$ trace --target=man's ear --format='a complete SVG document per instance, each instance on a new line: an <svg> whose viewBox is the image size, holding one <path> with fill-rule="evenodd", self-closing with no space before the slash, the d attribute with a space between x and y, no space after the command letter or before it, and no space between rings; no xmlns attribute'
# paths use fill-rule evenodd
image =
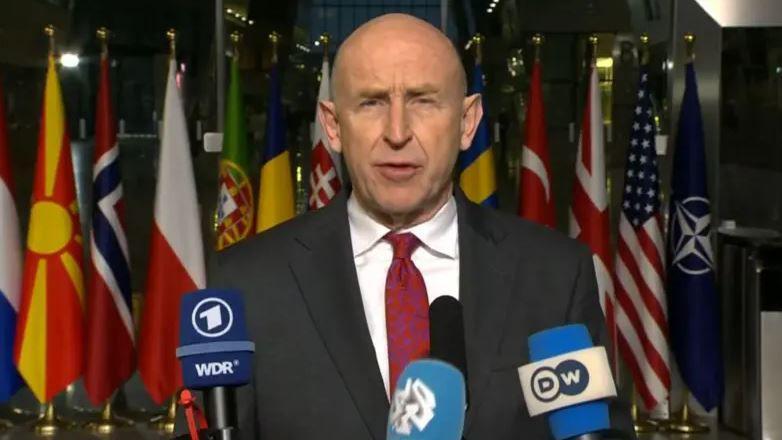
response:
<svg viewBox="0 0 782 440"><path fill-rule="evenodd" d="M463 151L467 150L470 146L475 135L480 121L483 116L482 98L480 94L474 94L464 98L463 103L461 125L461 142L460 149Z"/></svg>
<svg viewBox="0 0 782 440"><path fill-rule="evenodd" d="M320 110L318 113L318 119L329 141L331 149L338 153L342 152L341 140L338 120L335 105L333 101L319 101L318 105Z"/></svg>

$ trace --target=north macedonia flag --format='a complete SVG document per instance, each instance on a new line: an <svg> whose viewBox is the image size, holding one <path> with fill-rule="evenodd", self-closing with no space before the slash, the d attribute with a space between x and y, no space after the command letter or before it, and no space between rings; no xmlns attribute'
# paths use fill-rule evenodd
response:
<svg viewBox="0 0 782 440"><path fill-rule="evenodd" d="M83 343L84 292L82 270L82 243L73 172L70 143L65 125L65 117L60 86L53 56L49 56L40 129L22 285L22 297L18 320L14 351L14 358L19 372L40 402L48 402L58 393L79 377L82 371Z"/></svg>

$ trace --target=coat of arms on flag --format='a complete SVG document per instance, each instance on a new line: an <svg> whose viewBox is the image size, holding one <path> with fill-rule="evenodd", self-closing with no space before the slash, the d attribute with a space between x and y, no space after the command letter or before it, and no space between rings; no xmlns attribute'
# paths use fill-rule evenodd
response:
<svg viewBox="0 0 782 440"><path fill-rule="evenodd" d="M223 248L248 236L253 228L253 191L249 179L243 170L232 161L222 160L220 166L220 173L219 178L220 182L218 212L218 248Z"/></svg>

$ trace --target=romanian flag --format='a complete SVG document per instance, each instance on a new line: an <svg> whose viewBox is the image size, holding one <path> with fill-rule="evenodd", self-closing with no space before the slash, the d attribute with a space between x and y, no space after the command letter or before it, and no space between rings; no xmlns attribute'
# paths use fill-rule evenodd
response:
<svg viewBox="0 0 782 440"><path fill-rule="evenodd" d="M228 100L226 110L224 144L219 166L219 187L217 240L216 247L218 251L223 249L249 236L253 229L254 203L253 189L248 176L250 157L247 140L238 58L235 54L231 63L230 82L228 90Z"/></svg>
<svg viewBox="0 0 782 440"><path fill-rule="evenodd" d="M496 208L498 204L494 158L492 150L485 101L483 105L484 113L470 148L460 153L458 164L458 168L460 176L460 186L471 201ZM480 64L476 63L473 73L472 83L470 89L470 94L482 94L484 89L482 69Z"/></svg>
<svg viewBox="0 0 782 440"><path fill-rule="evenodd" d="M84 292L82 270L82 243L74 180L70 143L65 124L65 115L54 57L50 54L48 64L31 205L31 211L23 273L21 306L18 317L14 356L18 370L38 400L43 403L51 401L54 396L78 378L82 372L83 346Z"/></svg>
<svg viewBox="0 0 782 440"><path fill-rule="evenodd" d="M281 94L281 83L278 65L275 64L272 70L269 105L267 114L265 147L262 156L256 232L261 232L287 220L294 216L294 197L291 170L290 154L287 148Z"/></svg>

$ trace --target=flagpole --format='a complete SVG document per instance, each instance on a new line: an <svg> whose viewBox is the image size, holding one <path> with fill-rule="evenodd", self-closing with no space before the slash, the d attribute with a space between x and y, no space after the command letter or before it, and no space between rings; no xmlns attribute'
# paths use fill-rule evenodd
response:
<svg viewBox="0 0 782 440"><path fill-rule="evenodd" d="M482 34L478 33L473 37L473 41L475 45L475 64L482 64L483 51L482 47L483 41L484 43L485 38Z"/></svg>
<svg viewBox="0 0 782 440"><path fill-rule="evenodd" d="M666 427L666 432L673 433L678 433L689 434L710 432L709 426L694 419L691 415L691 410L689 403L691 392L686 388L682 409L679 414L678 418L672 418ZM684 33L683 38L685 42L685 50L687 63L692 63L695 58L695 53L694 48L696 40L696 36L692 33Z"/></svg>
<svg viewBox="0 0 782 440"><path fill-rule="evenodd" d="M544 38L541 34L537 33L532 36L531 40L533 45L533 55L534 63L540 62L540 56L542 44L544 43Z"/></svg>
<svg viewBox="0 0 782 440"><path fill-rule="evenodd" d="M329 50L330 38L330 34L326 33L324 33L320 35L319 39L323 45L323 62L328 62L329 60Z"/></svg>

